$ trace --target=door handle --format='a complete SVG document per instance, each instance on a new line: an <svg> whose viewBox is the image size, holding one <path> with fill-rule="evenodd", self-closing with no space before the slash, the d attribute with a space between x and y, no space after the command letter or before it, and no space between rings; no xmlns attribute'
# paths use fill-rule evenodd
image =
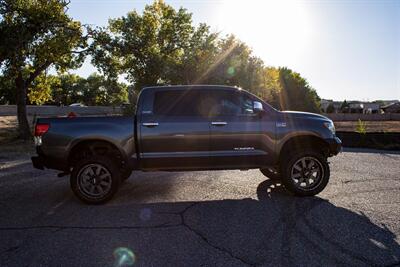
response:
<svg viewBox="0 0 400 267"><path fill-rule="evenodd" d="M143 126L148 127L154 127L159 125L159 123L157 122L150 122L146 123L142 123Z"/></svg>
<svg viewBox="0 0 400 267"><path fill-rule="evenodd" d="M211 122L212 125L217 126L223 126L227 125L227 122L219 121L217 122Z"/></svg>

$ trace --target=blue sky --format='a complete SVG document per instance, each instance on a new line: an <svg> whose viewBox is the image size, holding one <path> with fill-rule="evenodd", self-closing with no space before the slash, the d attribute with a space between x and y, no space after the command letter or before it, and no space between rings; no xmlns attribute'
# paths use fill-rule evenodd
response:
<svg viewBox="0 0 400 267"><path fill-rule="evenodd" d="M232 33L245 42L253 49L254 54L262 58L267 66L286 66L298 72L309 81L321 97L336 100L351 99L364 100L387 99L400 99L400 1L282 1L250 0L204 0L170 1L165 1L176 8L183 7L192 13L194 24L205 22L222 35ZM134 9L140 11L152 1L117 0L72 0L68 12L74 18L86 24L105 26L109 18L119 17ZM74 72L86 77L96 69L87 61L83 67Z"/></svg>

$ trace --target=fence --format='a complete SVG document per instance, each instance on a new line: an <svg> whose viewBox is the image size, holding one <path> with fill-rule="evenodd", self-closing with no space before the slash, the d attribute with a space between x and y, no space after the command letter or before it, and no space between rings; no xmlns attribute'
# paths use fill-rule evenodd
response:
<svg viewBox="0 0 400 267"><path fill-rule="evenodd" d="M389 120L396 121L400 121L400 113L394 113L374 114L368 114L348 113L330 113L326 114L322 114L325 116L333 120L334 121L356 121L360 119L360 120L365 121L391 121Z"/></svg>
<svg viewBox="0 0 400 267"><path fill-rule="evenodd" d="M103 115L122 114L122 110L121 107L98 106L80 107L76 107L64 106L60 107L56 106L33 106L27 105L27 112L28 116L61 116L69 114L67 113L73 112L79 115ZM15 116L17 113L17 109L16 105L0 105L0 116Z"/></svg>
<svg viewBox="0 0 400 267"><path fill-rule="evenodd" d="M381 149L396 150L400 150L400 133L379 133L381 132L374 133L370 133L362 134L354 132L337 132L336 134L342 141L344 147L351 147L366 148Z"/></svg>

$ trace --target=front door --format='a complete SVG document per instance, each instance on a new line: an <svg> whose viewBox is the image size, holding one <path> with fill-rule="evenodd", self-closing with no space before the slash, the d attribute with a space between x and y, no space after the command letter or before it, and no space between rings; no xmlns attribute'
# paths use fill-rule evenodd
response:
<svg viewBox="0 0 400 267"><path fill-rule="evenodd" d="M223 168L252 168L263 165L267 158L267 153L262 145L263 136L261 129L262 114L256 113L253 109L253 103L254 99L251 95L241 91L223 90L216 90L209 93L213 103L211 108L210 125L210 158L214 167Z"/></svg>
<svg viewBox="0 0 400 267"><path fill-rule="evenodd" d="M142 98L149 100L142 104L143 108L141 112L139 136L140 142L139 147L141 159L141 168L146 169L173 170L176 169L199 169L207 167L208 163L209 137L210 128L208 119L199 109L200 100L204 98L205 91L198 89L174 88L161 88L148 93L152 94Z"/></svg>

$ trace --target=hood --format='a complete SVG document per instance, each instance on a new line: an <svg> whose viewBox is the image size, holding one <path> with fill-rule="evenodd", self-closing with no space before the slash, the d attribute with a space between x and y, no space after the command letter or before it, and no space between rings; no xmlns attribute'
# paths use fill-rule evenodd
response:
<svg viewBox="0 0 400 267"><path fill-rule="evenodd" d="M292 111L281 111L284 117L292 118L305 119L309 118L310 119L317 119L322 120L331 121L330 119L322 115L308 112Z"/></svg>

